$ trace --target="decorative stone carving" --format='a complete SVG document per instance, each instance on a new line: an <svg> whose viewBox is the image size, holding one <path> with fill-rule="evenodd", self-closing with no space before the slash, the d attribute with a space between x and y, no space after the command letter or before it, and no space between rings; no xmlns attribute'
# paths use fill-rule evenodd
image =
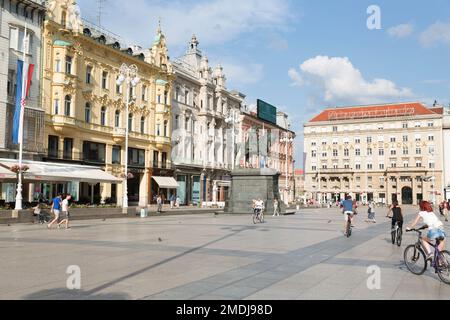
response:
<svg viewBox="0 0 450 320"><path fill-rule="evenodd" d="M68 5L67 16L67 25L68 29L70 29L74 32L82 32L83 30L83 25L81 17L81 12L79 7L76 3L76 1L72 1L72 3Z"/></svg>

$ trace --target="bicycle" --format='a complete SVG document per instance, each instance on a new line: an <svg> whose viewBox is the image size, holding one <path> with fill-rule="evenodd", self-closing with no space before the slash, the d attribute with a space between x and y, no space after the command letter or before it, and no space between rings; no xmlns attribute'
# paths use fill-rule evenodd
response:
<svg viewBox="0 0 450 320"><path fill-rule="evenodd" d="M441 238L437 239L434 245L422 237L422 230L429 228L426 225L418 229L407 230L407 232L418 232L418 241L414 244L407 247L404 253L404 259L406 266L410 272L416 275L420 275L424 274L428 267L428 260L425 254L425 250L421 241L425 241L433 247L434 251L434 255L431 261L431 268L432 266L442 282L450 285L450 252L445 250L440 252L439 247L440 243L445 239Z"/></svg>
<svg viewBox="0 0 450 320"><path fill-rule="evenodd" d="M257 222L262 223L264 223L264 214L262 209L255 209L253 213L253 223L256 224Z"/></svg>
<svg viewBox="0 0 450 320"><path fill-rule="evenodd" d="M351 236L352 232L352 226L351 215L349 214L347 214L347 220L346 233L346 237L349 238Z"/></svg>
<svg viewBox="0 0 450 320"><path fill-rule="evenodd" d="M392 244L394 245L397 243L398 246L400 247L402 243L402 236L403 232L399 225L399 221L396 221L396 222L393 229L391 231L391 236ZM393 218L391 217L387 217L390 218L392 220Z"/></svg>

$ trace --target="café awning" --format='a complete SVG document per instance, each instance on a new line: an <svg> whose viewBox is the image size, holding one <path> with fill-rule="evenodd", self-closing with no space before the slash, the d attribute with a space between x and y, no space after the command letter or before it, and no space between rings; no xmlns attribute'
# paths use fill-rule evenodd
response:
<svg viewBox="0 0 450 320"><path fill-rule="evenodd" d="M105 172L98 167L87 166L62 163L53 163L29 161L23 161L23 165L27 165L29 169L24 174L24 181L31 181L60 182L74 181L90 183L119 183L123 180ZM0 166L9 168L18 164L18 161L13 159L0 159Z"/></svg>
<svg viewBox="0 0 450 320"><path fill-rule="evenodd" d="M172 177L163 177L153 176L152 178L154 179L161 189L176 189L180 186L179 185L176 180Z"/></svg>

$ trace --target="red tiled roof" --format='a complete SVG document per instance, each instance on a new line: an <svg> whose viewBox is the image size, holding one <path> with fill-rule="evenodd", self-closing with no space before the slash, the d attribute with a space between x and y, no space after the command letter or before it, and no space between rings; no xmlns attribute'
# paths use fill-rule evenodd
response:
<svg viewBox="0 0 450 320"><path fill-rule="evenodd" d="M440 115L444 114L444 108L442 107L432 107L434 108L430 108L430 110L437 114L442 114Z"/></svg>
<svg viewBox="0 0 450 320"><path fill-rule="evenodd" d="M376 105L357 107L349 107L328 109L324 111L310 121L311 122L333 121L340 120L365 119L370 118L380 118L393 117L406 116L429 115L436 114L433 111L421 103L417 102L412 103L402 103L396 104Z"/></svg>

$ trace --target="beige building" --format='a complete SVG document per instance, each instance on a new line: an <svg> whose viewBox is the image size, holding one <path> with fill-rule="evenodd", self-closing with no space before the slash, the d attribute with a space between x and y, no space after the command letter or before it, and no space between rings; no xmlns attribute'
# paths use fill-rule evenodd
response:
<svg viewBox="0 0 450 320"><path fill-rule="evenodd" d="M373 201L390 205L394 199L403 204L416 204L422 199L437 203L443 199L443 168L442 113L421 103L413 102L399 104L336 108L327 109L303 126L305 130L306 174L305 187L309 198L322 202L335 201L349 194L361 202Z"/></svg>
<svg viewBox="0 0 450 320"><path fill-rule="evenodd" d="M127 120L130 127L128 157L129 172L134 176L128 183L128 196L131 204L147 205L152 199L155 193L168 191L158 186L158 180L153 178L162 176L173 177L170 160L171 150L171 85L173 78L173 72L167 53L165 38L159 27L150 50L145 50L136 46L128 46L118 37L81 20L79 8L72 0L54 0L48 2L48 16L44 26L42 100L46 115L45 132L46 161L94 165L117 177L125 178L125 131ZM70 192L80 199L95 193L98 202L107 200L121 204L123 197L122 183L116 184L103 183L94 185L85 183L70 182L66 184L41 184L35 187L37 192L43 193L47 197L58 192ZM116 82L122 64L137 66L140 83L135 88L127 88L125 83L119 86ZM126 113L126 90L130 90L132 101L127 115Z"/></svg>

